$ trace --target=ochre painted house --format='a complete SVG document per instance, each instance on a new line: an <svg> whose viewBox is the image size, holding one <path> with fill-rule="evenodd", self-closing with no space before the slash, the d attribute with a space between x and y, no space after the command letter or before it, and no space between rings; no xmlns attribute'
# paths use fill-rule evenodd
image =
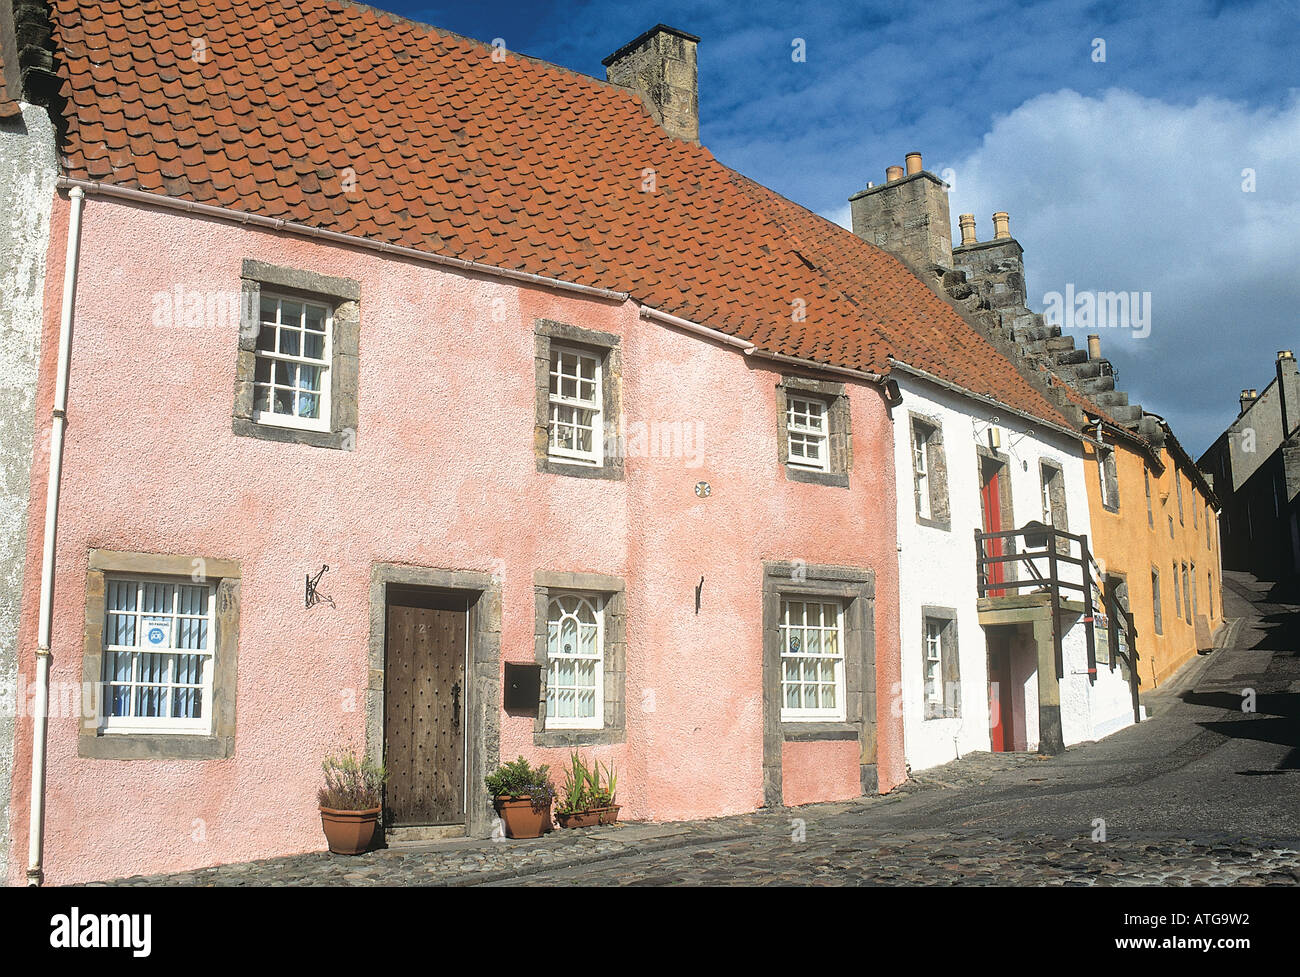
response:
<svg viewBox="0 0 1300 977"><path fill-rule="evenodd" d="M1212 649L1214 632L1222 625L1221 565L1217 528L1218 502L1205 478L1165 424L1163 444L1158 445L1126 427L1106 421L1094 406L1091 416L1098 423L1102 438L1112 446L1110 453L1086 445L1090 474L1088 482L1093 544L1101 566L1126 592L1138 634L1139 670L1144 690L1156 687L1201 651Z"/></svg>

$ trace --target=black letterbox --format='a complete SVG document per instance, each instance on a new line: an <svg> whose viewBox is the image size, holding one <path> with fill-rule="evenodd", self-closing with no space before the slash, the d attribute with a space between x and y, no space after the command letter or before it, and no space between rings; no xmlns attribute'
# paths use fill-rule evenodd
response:
<svg viewBox="0 0 1300 977"><path fill-rule="evenodd" d="M505 710L527 712L536 715L540 694L540 666L535 663L505 663L504 688L503 693Z"/></svg>

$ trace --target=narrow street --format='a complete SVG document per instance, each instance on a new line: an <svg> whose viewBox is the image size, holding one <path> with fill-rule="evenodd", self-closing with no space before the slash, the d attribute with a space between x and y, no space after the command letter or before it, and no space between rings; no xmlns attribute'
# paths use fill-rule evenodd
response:
<svg viewBox="0 0 1300 977"><path fill-rule="evenodd" d="M920 774L892 795L680 824L630 825L580 832L556 832L538 841L492 843L474 839L377 852L351 859L314 854L118 882L130 885L398 885L934 884L985 885L1207 884L1296 885L1300 873L1300 601L1282 598L1248 576L1228 574L1225 598L1230 627L1222 648L1197 660L1167 685L1144 696L1153 718L1098 743L1084 744L1051 759L1031 754L977 754ZM1241 709L1253 689L1255 712Z"/></svg>
<svg viewBox="0 0 1300 977"><path fill-rule="evenodd" d="M1236 619L1223 648L1192 664L1171 684L1144 697L1153 718L1098 743L1081 745L1056 758L977 756L919 775L917 787L869 811L842 812L826 804L790 811L786 825L773 825L769 834L716 845L705 844L536 875L532 884L1071 884L1300 884L1300 608L1293 598L1284 601L1247 576L1228 575L1227 617ZM1254 690L1255 712L1241 710L1247 690ZM802 826L804 841L792 840Z"/></svg>

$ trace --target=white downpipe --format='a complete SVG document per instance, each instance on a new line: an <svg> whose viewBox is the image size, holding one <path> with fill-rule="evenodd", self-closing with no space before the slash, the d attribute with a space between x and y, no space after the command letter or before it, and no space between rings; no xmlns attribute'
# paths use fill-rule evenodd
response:
<svg viewBox="0 0 1300 977"><path fill-rule="evenodd" d="M32 775L30 794L29 856L27 879L29 885L40 885L43 878L43 840L45 785L45 766L51 645L53 586L58 505L60 489L74 306L80 248L79 244L84 192L79 186L70 190L70 215L67 236L55 394L53 403L40 590L36 683L33 724Z"/></svg>

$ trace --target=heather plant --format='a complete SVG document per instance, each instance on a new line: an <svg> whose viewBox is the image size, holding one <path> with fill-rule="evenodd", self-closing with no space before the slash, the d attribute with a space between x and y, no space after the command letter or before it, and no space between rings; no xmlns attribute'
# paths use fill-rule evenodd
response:
<svg viewBox="0 0 1300 977"><path fill-rule="evenodd" d="M325 784L317 793L319 806L335 810L358 811L370 810L381 806L383 785L386 779L386 769L367 758L360 758L351 750L328 755L322 762Z"/></svg>

